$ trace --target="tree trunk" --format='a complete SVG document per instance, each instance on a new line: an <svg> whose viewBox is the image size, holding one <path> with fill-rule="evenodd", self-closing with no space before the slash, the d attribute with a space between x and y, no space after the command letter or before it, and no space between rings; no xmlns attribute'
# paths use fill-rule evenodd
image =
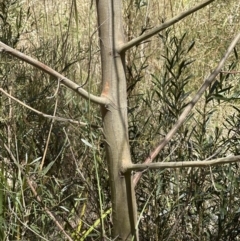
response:
<svg viewBox="0 0 240 241"><path fill-rule="evenodd" d="M108 165L110 180L112 205L113 225L113 237L117 240L131 240L134 236L137 241L136 226L137 212L135 194L132 183L131 172L123 176L120 171L120 169L131 162L128 135L127 106L126 80L125 71L125 56L116 52L117 47L124 42L124 37L122 23L122 10L121 1L117 0L105 0L103 1L97 0L98 25L101 51L102 77L102 91L101 95L109 99L110 104L106 106L102 106L102 110L103 126Z"/></svg>

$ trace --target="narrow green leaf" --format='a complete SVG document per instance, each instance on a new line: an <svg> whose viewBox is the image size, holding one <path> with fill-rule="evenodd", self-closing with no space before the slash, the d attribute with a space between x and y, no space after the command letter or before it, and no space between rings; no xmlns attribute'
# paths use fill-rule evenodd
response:
<svg viewBox="0 0 240 241"><path fill-rule="evenodd" d="M43 176L46 175L51 168L55 162L56 161L53 161L49 163L46 168L43 169L42 174Z"/></svg>
<svg viewBox="0 0 240 241"><path fill-rule="evenodd" d="M194 46L195 45L195 41L192 41L192 42L188 48L187 53L190 51L191 51L191 50Z"/></svg>
<svg viewBox="0 0 240 241"><path fill-rule="evenodd" d="M82 142L89 147L92 148L96 149L94 146L85 139L81 139Z"/></svg>

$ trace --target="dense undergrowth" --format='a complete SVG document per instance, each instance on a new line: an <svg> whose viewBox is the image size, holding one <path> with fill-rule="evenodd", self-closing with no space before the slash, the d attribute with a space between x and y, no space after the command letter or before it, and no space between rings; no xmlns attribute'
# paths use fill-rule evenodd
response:
<svg viewBox="0 0 240 241"><path fill-rule="evenodd" d="M103 147L103 136L99 109L63 86L57 80L26 64L1 52L0 81L2 89L23 103L20 103L1 92L0 99L0 157L1 163L0 180L0 240L66 240L65 235L55 226L57 220L73 240L99 240L104 230L106 240L110 240L112 224L111 219L111 208L107 169ZM129 135L133 162L143 162L151 150L166 134L175 122L201 82L214 67L225 50L239 25L239 3L235 1L218 1L180 24L159 34L149 41L129 51L126 57L126 71L128 82L129 122ZM139 207L139 216L140 240L240 240L239 213L240 208L239 191L239 164L235 163L211 168L166 169L158 171L146 171L137 187L137 199ZM95 7L88 1L66 1L65 4L43 1L38 5L31 1L6 0L0 3L0 40L5 43L41 61L94 93L100 93L101 78ZM205 160L239 153L239 72L239 46L221 73L181 128L171 141L159 155L156 161L182 161ZM148 0L144 6L136 1L126 1L124 5L125 25L127 40L138 35L189 7L191 1L172 1L168 3ZM61 117L68 121L59 121L55 118L47 118L46 115ZM46 210L50 210L55 216L56 220L52 220ZM82 125L72 121L81 121L87 125ZM29 106L43 114L35 113Z"/></svg>

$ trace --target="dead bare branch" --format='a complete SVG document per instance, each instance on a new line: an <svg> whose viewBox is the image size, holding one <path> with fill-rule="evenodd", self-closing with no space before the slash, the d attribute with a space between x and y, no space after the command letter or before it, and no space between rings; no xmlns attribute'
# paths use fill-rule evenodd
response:
<svg viewBox="0 0 240 241"><path fill-rule="evenodd" d="M88 124L80 121L69 119L61 117L49 115L39 111L33 108L26 104L9 94L1 88L0 87L0 91L7 96L20 104L30 110L43 117L51 119L57 121L63 122L67 122L72 124L76 124L84 126L86 126L88 125L94 128L99 128L95 125Z"/></svg>

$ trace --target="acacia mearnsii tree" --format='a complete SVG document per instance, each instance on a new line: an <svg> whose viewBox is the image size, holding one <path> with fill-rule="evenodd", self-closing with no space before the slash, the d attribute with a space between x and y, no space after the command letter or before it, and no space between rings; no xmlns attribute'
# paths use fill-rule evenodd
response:
<svg viewBox="0 0 240 241"><path fill-rule="evenodd" d="M235 240L239 235L239 202L237 196L239 150L238 143L239 110L237 106L239 91L236 81L238 62L237 44L240 38L240 34L228 29L229 35L222 47L214 46L211 58L219 63L211 69L208 77L199 75L205 57L198 58L195 65L192 54L198 32L189 41L188 34L176 28L176 24L191 25L192 15L208 9L209 16L224 7L224 1L208 0L189 8L190 1L181 1L185 11L173 16L174 1L169 2L169 12L162 17L148 14L152 1L124 1L111 0L91 2L69 1L69 19L63 7L58 9L61 13L47 15L51 4L43 0L44 11L47 16L43 21L38 15L38 7L18 1L1 1L1 111L1 167L0 216L2 240L32 240L36 238L40 240L136 240ZM59 26L60 30L52 40L47 40L48 28L42 30L40 26ZM85 8L89 11L87 32L81 31L80 25ZM214 112L225 103L232 108L220 119ZM161 61L159 72L150 72L149 67ZM33 25L37 34L31 40L26 37ZM197 88L196 76L206 77L203 83ZM96 16L97 20L95 31L91 32L91 23ZM82 34L86 34L87 44L83 46L80 40ZM234 22L236 16L232 13L227 20ZM93 61L100 56L101 68ZM159 45L149 41L156 36ZM165 0L162 6L168 6ZM155 22L150 19L157 16ZM221 59L217 56L224 53ZM94 72L102 73L94 76Z"/></svg>

